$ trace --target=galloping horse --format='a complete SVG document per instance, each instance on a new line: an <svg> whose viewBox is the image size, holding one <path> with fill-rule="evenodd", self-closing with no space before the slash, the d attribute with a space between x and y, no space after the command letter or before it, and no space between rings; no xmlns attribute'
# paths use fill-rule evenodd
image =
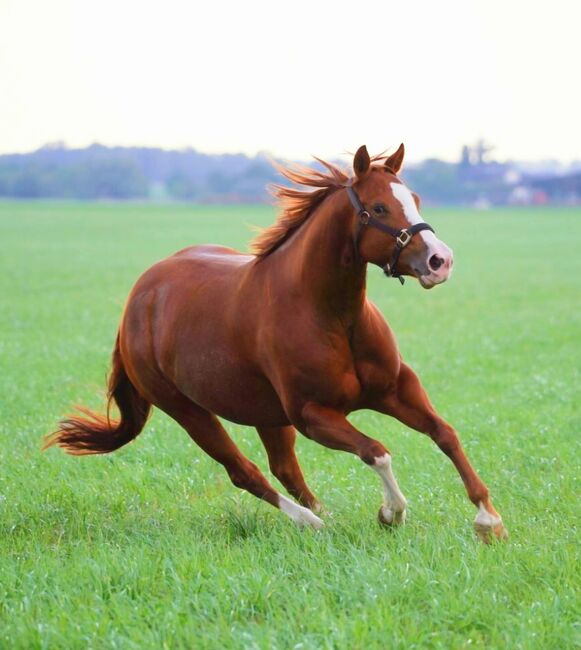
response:
<svg viewBox="0 0 581 650"><path fill-rule="evenodd" d="M404 523L407 504L393 473L391 455L384 445L356 429L345 416L358 409L372 409L396 418L406 425L430 436L454 464L477 511L474 528L484 542L507 535L487 488L469 462L454 429L437 414L417 376L401 358L394 335L378 309L366 298L366 273L368 262L381 266L389 276L415 276L426 290L445 281L452 271L453 253L419 217L419 199L398 178L404 155L403 144L393 155L370 157L364 145L354 155L352 177L334 165L322 161L322 171L299 167L280 169L286 178L301 187L276 186L274 190L282 206L278 220L255 239L251 256L222 246L204 245L187 248L154 265L140 277L130 295L118 331L109 383L107 417L82 409L84 416L72 416L62 421L57 431L47 437L45 448L55 444L75 455L110 453L131 441L142 431L153 404L175 419L204 451L224 466L234 485L270 503L299 524L318 528L323 525L318 501L307 486L294 451L296 430L326 447L353 453L380 476L384 491L378 519L387 526ZM255 427L266 449L271 470L298 503L277 492L258 468L240 452L217 417ZM113 400L119 408L120 420L109 419L109 407Z"/></svg>

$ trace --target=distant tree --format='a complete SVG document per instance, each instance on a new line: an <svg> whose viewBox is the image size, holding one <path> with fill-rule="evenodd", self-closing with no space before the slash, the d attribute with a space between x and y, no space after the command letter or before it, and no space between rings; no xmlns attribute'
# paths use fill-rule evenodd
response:
<svg viewBox="0 0 581 650"><path fill-rule="evenodd" d="M38 198L46 194L43 190L41 173L38 171L26 170L22 170L14 176L12 183L10 194L15 197L20 198Z"/></svg>
<svg viewBox="0 0 581 650"><path fill-rule="evenodd" d="M428 159L418 166L405 172L405 178L413 189L425 199L440 203L453 202L461 202L463 198L463 190L462 186L458 181L456 170L456 165L436 159Z"/></svg>
<svg viewBox="0 0 581 650"><path fill-rule="evenodd" d="M195 199L199 196L199 191L196 184L188 175L181 171L176 171L167 179L167 191L169 195L178 200L185 200L190 201Z"/></svg>
<svg viewBox="0 0 581 650"><path fill-rule="evenodd" d="M90 161L87 165L80 168L80 193L76 195L85 198L100 198L119 199L142 198L147 196L148 190L148 184L147 180L135 162L129 158L112 156L107 156Z"/></svg>

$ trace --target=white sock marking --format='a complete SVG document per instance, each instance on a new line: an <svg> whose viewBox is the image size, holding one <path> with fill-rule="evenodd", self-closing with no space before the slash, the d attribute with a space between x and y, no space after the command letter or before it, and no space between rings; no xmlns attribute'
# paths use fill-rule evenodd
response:
<svg viewBox="0 0 581 650"><path fill-rule="evenodd" d="M396 513L401 516L397 517L400 521L405 518L406 500L399 487L392 470L392 464L391 455L387 453L385 455L375 459L375 463L371 466L379 475L382 481L384 488L384 506L383 511L387 521L391 521Z"/></svg>
<svg viewBox="0 0 581 650"><path fill-rule="evenodd" d="M279 508L282 511L300 526L309 525L316 529L320 529L325 523L311 511L304 507L297 504L283 495L279 494Z"/></svg>

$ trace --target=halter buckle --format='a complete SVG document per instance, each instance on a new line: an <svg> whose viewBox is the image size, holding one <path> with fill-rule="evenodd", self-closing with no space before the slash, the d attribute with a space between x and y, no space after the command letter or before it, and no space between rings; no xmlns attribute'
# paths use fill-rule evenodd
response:
<svg viewBox="0 0 581 650"><path fill-rule="evenodd" d="M368 225L370 221L371 217L370 213L366 210L362 210L359 214L360 223L363 225Z"/></svg>
<svg viewBox="0 0 581 650"><path fill-rule="evenodd" d="M408 245L411 240L413 235L408 232L410 231L403 229L397 234L396 241L399 248L404 248Z"/></svg>

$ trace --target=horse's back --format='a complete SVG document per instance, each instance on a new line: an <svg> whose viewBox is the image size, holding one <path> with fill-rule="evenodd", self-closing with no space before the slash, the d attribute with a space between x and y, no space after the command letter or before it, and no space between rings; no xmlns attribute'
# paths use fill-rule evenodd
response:
<svg viewBox="0 0 581 650"><path fill-rule="evenodd" d="M130 296L130 301L140 294L153 292L169 292L177 296L183 293L189 294L198 287L218 293L224 285L234 283L241 274L245 266L252 262L253 257L230 248L216 245L199 245L185 248L151 266L139 278L134 286Z"/></svg>
<svg viewBox="0 0 581 650"><path fill-rule="evenodd" d="M244 274L244 269L254 258L227 247L208 245L201 245L183 249L155 264L143 273L134 286L128 300L121 329L139 332L146 326L151 330L151 336L158 347L163 345L166 338L212 339L216 336L224 336L223 330L226 320L226 313L235 299Z"/></svg>
<svg viewBox="0 0 581 650"><path fill-rule="evenodd" d="M191 246L180 250L165 260L189 260L196 263L212 266L222 266L239 267L250 262L255 258L251 255L245 254L235 249L219 245L205 244L201 245Z"/></svg>

